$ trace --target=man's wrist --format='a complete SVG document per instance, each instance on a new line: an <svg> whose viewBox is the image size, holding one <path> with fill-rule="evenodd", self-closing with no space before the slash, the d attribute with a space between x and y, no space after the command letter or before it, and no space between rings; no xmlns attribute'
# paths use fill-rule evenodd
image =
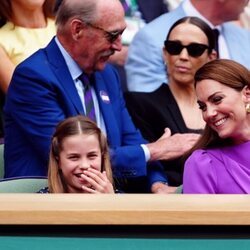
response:
<svg viewBox="0 0 250 250"><path fill-rule="evenodd" d="M148 160L153 161L159 160L159 155L158 157L159 151L159 147L157 151L157 148L155 145L155 142L150 143L146 144L146 146L150 154L150 159Z"/></svg>

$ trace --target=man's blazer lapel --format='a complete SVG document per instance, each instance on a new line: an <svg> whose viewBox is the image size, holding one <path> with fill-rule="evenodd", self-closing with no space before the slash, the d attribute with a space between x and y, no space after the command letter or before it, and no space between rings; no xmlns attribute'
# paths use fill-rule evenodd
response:
<svg viewBox="0 0 250 250"><path fill-rule="evenodd" d="M80 114L84 114L84 112L82 104L76 88L67 66L63 57L55 41L55 39L53 39L47 47L46 50L49 63L50 63L54 73L59 81L60 85L62 86L69 97L75 108L77 113Z"/></svg>

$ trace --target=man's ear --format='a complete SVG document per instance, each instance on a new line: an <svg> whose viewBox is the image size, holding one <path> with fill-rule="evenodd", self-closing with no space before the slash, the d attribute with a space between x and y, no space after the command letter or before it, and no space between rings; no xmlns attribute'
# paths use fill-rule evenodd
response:
<svg viewBox="0 0 250 250"><path fill-rule="evenodd" d="M73 19L70 24L71 26L71 30L72 36L75 41L79 39L82 35L82 31L83 31L84 24L81 20L77 19Z"/></svg>

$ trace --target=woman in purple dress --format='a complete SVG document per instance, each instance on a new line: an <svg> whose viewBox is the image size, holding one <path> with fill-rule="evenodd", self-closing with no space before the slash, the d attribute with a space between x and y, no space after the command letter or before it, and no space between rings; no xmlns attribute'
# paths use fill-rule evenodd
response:
<svg viewBox="0 0 250 250"><path fill-rule="evenodd" d="M196 72L195 79L195 87L198 100L198 105L202 112L203 118L206 123L206 127L202 136L192 150L192 153L187 160L185 164L183 186L183 193L224 194L250 194L250 72L243 66L231 60L222 59L209 62L202 67Z"/></svg>

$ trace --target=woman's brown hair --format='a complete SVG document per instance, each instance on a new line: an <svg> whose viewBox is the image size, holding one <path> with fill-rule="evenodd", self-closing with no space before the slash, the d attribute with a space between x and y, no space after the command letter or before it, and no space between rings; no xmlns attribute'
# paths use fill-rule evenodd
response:
<svg viewBox="0 0 250 250"><path fill-rule="evenodd" d="M200 81L208 79L216 81L220 83L236 90L240 92L246 86L250 86L250 74L249 70L242 65L232 60L224 59L218 59L209 62L202 66L196 73L194 77L195 79L195 88L199 83ZM201 137L188 154L189 156L191 152L197 149L202 149L206 148L226 146L232 144L232 141L228 138L223 139L218 136L218 134L207 125L206 125L203 133Z"/></svg>

